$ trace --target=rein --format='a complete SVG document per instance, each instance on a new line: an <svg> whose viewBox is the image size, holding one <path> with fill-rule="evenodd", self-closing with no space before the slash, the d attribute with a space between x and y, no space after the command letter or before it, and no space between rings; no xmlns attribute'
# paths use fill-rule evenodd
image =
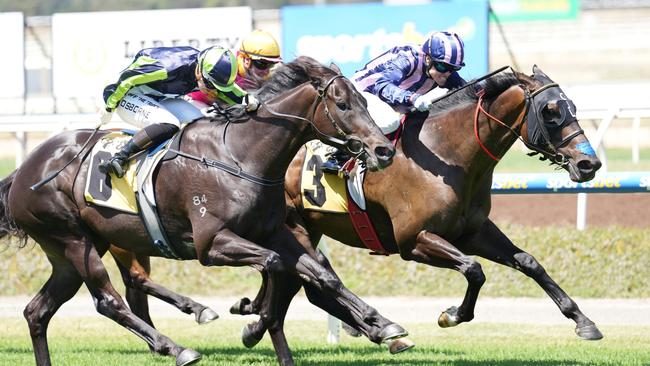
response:
<svg viewBox="0 0 650 366"><path fill-rule="evenodd" d="M173 149L169 149L168 151L192 160L198 161L208 167L213 167L224 171L234 176L265 187L279 186L284 184L285 178L271 179L258 177L244 171L230 154L233 161L235 161L235 166L203 156L197 156ZM343 77L343 75L336 75L325 83L324 87L318 89L318 96L314 103L311 114L312 120L300 116L281 113L273 110L266 105L263 100L259 103L265 106L266 110L272 115L283 118L288 118L301 120L310 124L316 133L320 135L323 139L341 147L346 147L345 141L327 135L320 131L315 125L313 121L313 116L315 115L317 106L321 101L325 102L327 98L327 90L332 83L337 79ZM345 132L339 127L329 111L327 103L324 103L325 113L339 135L345 136ZM225 141L225 136L227 127L231 122L226 113L217 111L226 117L227 123L224 129L224 146L228 147Z"/></svg>
<svg viewBox="0 0 650 366"><path fill-rule="evenodd" d="M331 114L326 103L327 99L327 90L336 79L343 78L343 75L335 75L326 82L324 86L317 89L317 97L313 105L311 113L311 120L300 116L282 113L275 111L268 106L264 101L260 101L260 104L263 105L270 114L277 117L295 119L309 123L316 134L320 136L322 140L326 141L331 145L336 147L349 149L348 145L345 141L326 134L319 130L313 121L318 106L322 101L324 104L325 114L339 136L345 137L346 133L339 126ZM353 154L359 154L359 151L349 151ZM353 139L359 141L355 136L351 138L347 140Z"/></svg>
<svg viewBox="0 0 650 366"><path fill-rule="evenodd" d="M490 114L482 105L484 94L482 90L478 94L479 98L477 104L474 117L474 135L479 145L486 154L496 162L501 160L490 152L488 148L481 141L478 131L478 122L481 111L489 119L494 121L507 128L528 148L533 151L532 155L539 153L549 158L552 163L563 166L569 163L569 160L561 153L557 149L563 146L577 136L585 132L581 129L577 130L566 137L556 145L552 144L547 130L544 126L540 129L547 145L551 151L544 150L524 140L520 133L524 123L522 122L528 118L530 107L533 102L534 97L546 90L560 86L556 83L548 83L531 93L524 89L526 93L526 110L521 122L518 126L517 130Z"/></svg>

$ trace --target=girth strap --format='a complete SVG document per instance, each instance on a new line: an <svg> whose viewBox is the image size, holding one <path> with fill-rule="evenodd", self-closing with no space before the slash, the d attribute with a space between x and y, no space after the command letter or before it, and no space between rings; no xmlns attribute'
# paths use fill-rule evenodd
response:
<svg viewBox="0 0 650 366"><path fill-rule="evenodd" d="M169 149L169 152L177 154L186 158L198 161L207 166L213 167L224 171L230 174L259 185L266 186L276 186L283 185L285 180L284 178L276 179L269 179L252 175L243 171L240 167L236 167L217 160L209 159L211 158L201 157L186 153L173 149Z"/></svg>

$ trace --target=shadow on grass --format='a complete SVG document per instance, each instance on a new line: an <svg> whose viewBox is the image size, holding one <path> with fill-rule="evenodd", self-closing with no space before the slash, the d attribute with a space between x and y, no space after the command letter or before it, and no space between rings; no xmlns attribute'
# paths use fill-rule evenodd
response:
<svg viewBox="0 0 650 366"><path fill-rule="evenodd" d="M422 366L442 365L457 366L484 366L488 365L501 366L554 366L561 365L584 366L614 366L614 363L603 363L583 362L571 359L535 360L528 361L519 359L490 359L470 360L474 355L462 352L455 352L447 350L437 350L433 348L420 348L416 351L408 352L396 355L389 355L387 348L348 346L334 346L326 351L322 348L310 347L296 348L292 351L295 363L299 365L320 366L375 366L379 365ZM201 365L210 366L210 360L226 361L230 365L245 365L249 363L268 362L269 365L277 364L275 353L272 348L262 347L248 350L240 347L206 347L195 349L204 355Z"/></svg>
<svg viewBox="0 0 650 366"><path fill-rule="evenodd" d="M396 355L389 355L387 349L378 347L336 346L329 349L314 347L297 348L292 351L296 365L323 366L370 366L385 365L416 366L433 366L437 365L452 366L552 366L561 365L584 366L613 366L617 363L609 362L598 363L562 358L547 360L493 359L482 357L478 359L470 359L477 357L473 353L457 352L426 347ZM275 353L271 347L264 346L249 350L242 347L229 347L200 347L195 349L204 356L199 365L208 366L215 364L221 365L225 364L234 366L255 364L273 365L277 364ZM56 353L59 358L65 353L86 354L101 358L102 356L123 355L127 359L140 356L146 357L151 356L150 364L168 363L165 357L154 354L145 349L123 349L87 347L79 347L60 349ZM32 349L18 347L2 348L2 353L17 355L32 355Z"/></svg>

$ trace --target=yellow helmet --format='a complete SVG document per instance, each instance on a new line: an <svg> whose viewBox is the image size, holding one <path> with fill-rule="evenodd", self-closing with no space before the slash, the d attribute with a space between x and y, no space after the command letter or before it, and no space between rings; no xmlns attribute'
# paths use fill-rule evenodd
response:
<svg viewBox="0 0 650 366"><path fill-rule="evenodd" d="M275 38L268 32L261 30L255 30L242 39L239 51L245 54L252 59L255 60L263 59L272 62L281 62L282 60L280 56L280 48Z"/></svg>

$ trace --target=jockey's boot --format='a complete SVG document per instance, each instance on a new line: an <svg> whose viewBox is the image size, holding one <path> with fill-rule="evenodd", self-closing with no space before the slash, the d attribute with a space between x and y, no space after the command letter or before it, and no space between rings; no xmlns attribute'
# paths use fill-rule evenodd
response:
<svg viewBox="0 0 650 366"><path fill-rule="evenodd" d="M151 124L136 132L134 136L125 144L123 148L107 161L100 164L98 168L100 172L107 174L111 173L120 179L124 176L128 162L131 157L139 152L161 143L172 136L178 130L177 126L167 123Z"/></svg>
<svg viewBox="0 0 650 366"><path fill-rule="evenodd" d="M98 167L99 171L105 174L113 173L116 177L121 178L124 176L127 164L130 157L136 153L142 150L142 148L135 144L133 138L127 142L121 150L116 153L107 161L101 163Z"/></svg>
<svg viewBox="0 0 650 366"><path fill-rule="evenodd" d="M321 169L325 172L337 174L342 168L343 164L350 159L350 155L345 151L339 149L335 149L329 156L328 160L324 161L321 165Z"/></svg>

